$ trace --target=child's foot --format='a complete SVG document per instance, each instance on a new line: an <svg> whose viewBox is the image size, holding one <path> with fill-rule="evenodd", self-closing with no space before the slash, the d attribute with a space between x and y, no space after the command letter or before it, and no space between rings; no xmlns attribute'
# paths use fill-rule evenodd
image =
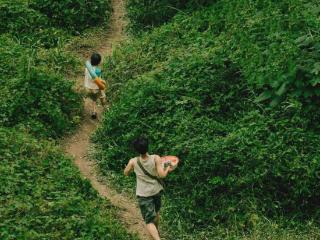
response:
<svg viewBox="0 0 320 240"><path fill-rule="evenodd" d="M91 114L91 118L94 119L98 118L97 117L97 113L96 112L92 112Z"/></svg>

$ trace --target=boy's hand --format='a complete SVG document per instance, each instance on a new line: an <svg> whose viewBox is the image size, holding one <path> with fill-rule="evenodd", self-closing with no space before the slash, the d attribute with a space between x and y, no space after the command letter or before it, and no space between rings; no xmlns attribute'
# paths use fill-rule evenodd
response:
<svg viewBox="0 0 320 240"><path fill-rule="evenodd" d="M172 166L171 161L169 164L165 166L165 170L168 170L168 173L172 172L174 170Z"/></svg>
<svg viewBox="0 0 320 240"><path fill-rule="evenodd" d="M172 172L174 169L173 170L172 166L168 166L168 173Z"/></svg>

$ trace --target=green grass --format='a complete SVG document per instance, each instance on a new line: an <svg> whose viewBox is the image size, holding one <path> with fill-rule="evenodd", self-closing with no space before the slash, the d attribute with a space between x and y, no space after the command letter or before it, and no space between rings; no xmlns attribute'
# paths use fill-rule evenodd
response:
<svg viewBox="0 0 320 240"><path fill-rule="evenodd" d="M0 239L7 240L28 239L71 239L107 239L138 239L134 236L129 235L120 222L116 220L116 209L106 200L101 198L91 186L89 181L81 177L71 158L65 156L55 140L74 130L78 126L82 108L82 94L75 90L75 83L67 78L76 76L78 72L79 59L73 51L67 51L65 44L74 39L72 35L92 25L96 26L100 23L108 20L111 12L110 1L103 0L88 4L83 1L62 1L58 2L42 1L15 1L0 0L0 82L2 86L0 90L0 231ZM44 11L48 9L52 10L51 14ZM97 11L87 11L92 8ZM76 4L72 8L69 4Z"/></svg>
<svg viewBox="0 0 320 240"><path fill-rule="evenodd" d="M168 179L168 189L163 215L170 238L188 239L288 239L293 236L311 239L318 234L319 207L318 174L320 164L318 146L320 142L318 122L319 117L317 85L318 75L315 69L318 61L319 20L316 15L318 3L314 1L307 4L301 1L233 1L221 0L202 10L179 14L169 23L122 44L106 62L105 67L111 88L109 94L112 104L94 138L98 146L97 159L105 174L121 174L123 166L134 154L130 144L135 137L141 134L149 136L151 143L150 152L163 155L170 154L178 155L182 159L180 167ZM117 185L121 188L133 185L132 180L116 177Z"/></svg>
<svg viewBox="0 0 320 240"><path fill-rule="evenodd" d="M67 158L54 144L44 141L39 142L31 136L20 131L0 128L0 135L2 140L0 144L1 161L0 174L0 238L5 240L14 239L117 239L137 239L127 234L115 217L115 211L108 201L101 199L98 194L91 186L88 180L81 179L79 172L73 164L71 159Z"/></svg>

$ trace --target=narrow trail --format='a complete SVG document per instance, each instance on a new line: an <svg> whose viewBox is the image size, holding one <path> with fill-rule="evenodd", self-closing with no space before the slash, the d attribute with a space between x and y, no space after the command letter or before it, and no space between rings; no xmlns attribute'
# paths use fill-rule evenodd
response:
<svg viewBox="0 0 320 240"><path fill-rule="evenodd" d="M141 240L147 240L151 239L146 229L139 210L134 201L131 199L123 195L118 193L104 182L100 182L94 161L90 161L88 154L89 150L92 146L90 142L90 136L95 130L98 127L99 121L90 119L90 101L85 100L84 108L85 112L85 117L76 133L68 138L64 140L65 152L73 157L75 165L79 168L82 176L88 179L91 183L93 188L97 190L101 196L109 200L113 206L117 208L117 214L119 219L126 228L129 233L137 234ZM95 51L99 52L103 56L110 55L112 51L112 46L120 42L125 37L123 31L125 25L124 14L125 13L124 0L112 0L112 3L114 11L110 21L110 28L107 34L102 34L100 44L96 47ZM83 76L81 74L77 79L79 86L83 81ZM98 114L100 116L103 110L99 109Z"/></svg>

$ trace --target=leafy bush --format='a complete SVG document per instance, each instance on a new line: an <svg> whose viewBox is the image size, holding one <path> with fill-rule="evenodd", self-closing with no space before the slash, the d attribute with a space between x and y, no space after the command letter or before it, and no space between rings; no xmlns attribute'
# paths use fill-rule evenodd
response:
<svg viewBox="0 0 320 240"><path fill-rule="evenodd" d="M1 84L3 84L7 81L9 81L6 79L14 76L18 73L20 68L25 64L24 61L23 56L31 54L30 53L30 51L22 46L22 45L16 43L11 37L2 35L4 36L0 36L0 80Z"/></svg>
<svg viewBox="0 0 320 240"><path fill-rule="evenodd" d="M153 151L163 154L176 154L182 158L183 163L177 175L171 177L170 193L182 215L188 219L202 223L232 221L235 213L238 217L237 224L244 224L250 218L250 214L268 214L272 216L279 214L279 208L281 212L292 211L308 214L310 209L315 210L318 205L318 197L315 185L320 162L317 158L318 149L314 148L320 141L318 134L308 129L309 121L303 117L302 105L298 103L297 110L293 103L278 110L262 113L252 102L253 97L248 93L244 80L239 75L236 67L217 59L223 59L219 55L207 56L205 52L200 55L193 53L181 60L172 58L161 72L148 74L127 83L125 90L115 102L111 110L106 113L103 128L99 129L95 138L99 143L103 152L100 164L102 169L118 171L134 153L129 146L133 139L140 134L147 134L153 143Z"/></svg>
<svg viewBox="0 0 320 240"><path fill-rule="evenodd" d="M318 1L312 1L306 2L297 0L287 1L260 1L254 2L243 0L245 1L237 1L236 4L226 1L220 1L213 9L214 13L210 19L210 25L208 25L208 30L212 28L214 33L218 30L217 40L220 44L224 43L224 47L228 49L230 58L233 62L237 62L241 66L241 70L249 83L264 92L258 100L262 101L270 98L272 105L275 105L285 98L289 94L304 101L312 102L314 97L319 98L319 57L320 45L318 44L320 36L316 29L320 28L320 22L318 18L319 10L320 5ZM228 36L233 36L231 37L228 41Z"/></svg>
<svg viewBox="0 0 320 240"><path fill-rule="evenodd" d="M0 0L0 35L6 33L10 33L22 43L26 45L49 48L58 46L59 44L67 39L67 35L65 31L52 27L52 24L48 18L43 14L35 10L30 8L26 2L14 0L15 1Z"/></svg>
<svg viewBox="0 0 320 240"><path fill-rule="evenodd" d="M25 134L11 129L0 128L0 200L0 238L4 240L9 239L128 239L135 239L128 235L114 218L111 206L99 197L87 180L83 180L70 159L66 158L52 143L44 141L40 142Z"/></svg>
<svg viewBox="0 0 320 240"><path fill-rule="evenodd" d="M35 9L46 15L55 26L75 31L80 31L90 26L96 26L106 21L110 17L111 13L111 4L110 0L95 0L97 1L73 0L58 1L50 0L32 0L31 4L30 6Z"/></svg>
<svg viewBox="0 0 320 240"><path fill-rule="evenodd" d="M59 76L48 72L48 70L43 71L39 68L34 68L22 75L13 78L9 80L0 92L0 124L9 127L19 124L23 124L33 132L39 135L53 137L61 136L67 131L73 129L75 125L74 121L76 121L80 113L81 100L81 96L73 90L73 83Z"/></svg>
<svg viewBox="0 0 320 240"><path fill-rule="evenodd" d="M118 51L110 63L111 67L117 68L116 80L125 81L135 74L157 68L168 58L172 55L181 54L199 48L207 48L209 52L214 46L225 52L229 61L239 65L239 69L246 79L250 87L254 87L257 93L261 93L256 101L268 101L273 107L290 95L311 106L319 101L319 88L318 84L319 76L318 66L320 49L318 44L319 34L317 30L320 23L317 17L319 6L317 0L306 3L297 0L293 0L288 4L284 1L273 2L267 0L254 3L246 0L239 1L235 3L221 0L212 6L200 11L193 12L190 16L182 14L175 17L175 21L132 42L122 50ZM121 58L122 53L131 59L129 64L117 66L117 57ZM133 70L137 73L131 75Z"/></svg>
<svg viewBox="0 0 320 240"><path fill-rule="evenodd" d="M166 22L170 19L182 9L188 6L193 8L215 1L213 0L184 0L182 1L176 0L128 0L126 5L128 18L130 19L129 27L132 33L136 33L145 30L158 26Z"/></svg>
<svg viewBox="0 0 320 240"><path fill-rule="evenodd" d="M318 1L312 1L306 4L302 1L226 1L222 0L203 10L175 16L174 21L123 44L105 64L111 85L112 109L106 113L102 127L98 130L94 140L98 143L100 151L97 156L104 172L114 171L118 172L133 154L130 143L137 135L146 134L151 138L153 152L161 154L177 154L182 160L181 166L169 179L168 197L170 204L170 211L182 216L194 227L229 223L245 230L251 229L259 221L265 217L289 216L295 219L319 219L319 197L317 183L320 161L318 157L319 132L318 87L316 83L318 79L317 66L319 59L317 39L319 35ZM170 224L180 225L180 220L175 216L170 218Z"/></svg>
<svg viewBox="0 0 320 240"><path fill-rule="evenodd" d="M70 55L62 53L61 49L41 50L35 51L29 48L25 48L8 37L0 37L1 46L0 61L1 66L0 71L1 76L0 81L2 88L0 91L0 125L5 126L25 125L31 131L39 135L53 137L61 136L67 131L73 129L78 121L81 110L81 95L75 92L73 88L74 83L65 79L59 74L64 74L74 68L76 61L74 57Z"/></svg>
<svg viewBox="0 0 320 240"><path fill-rule="evenodd" d="M21 34L33 32L37 29L45 27L49 24L48 19L46 16L33 9L29 8L27 3L23 1L17 0L0 0L0 34L11 32L12 33L17 33Z"/></svg>
<svg viewBox="0 0 320 240"><path fill-rule="evenodd" d="M176 134L175 129L189 121L198 119L198 123L205 121L210 121L210 116L215 116L216 120L216 125L220 134L225 134L224 123L218 123L229 116L231 122L233 118L242 113L247 106L243 103L235 104L236 100L244 97L248 94L237 74L236 68L228 66L212 57L205 57L200 53L191 55L186 59L180 61L176 59L161 72L144 76L140 79L136 79L126 85L126 91L122 92L118 99L106 116L104 123L104 128L100 129L95 139L102 139L106 134L110 134L110 141L98 141L102 145L104 149L111 148L114 150L105 152L106 159L113 159L119 156L127 156L123 159L125 163L132 152L127 143L131 141L133 137L141 133L142 128L148 127L142 132L148 132L153 141L161 141L163 148L166 144L161 137L167 136L167 141ZM112 164L112 169L119 170L123 165L113 161L106 160L103 164ZM129 118L124 122L115 124L115 121L126 116L130 117L133 113L137 116L134 118ZM122 148L114 148L122 142L127 144ZM221 79L228 79L230 82L222 82ZM181 122L181 117L189 120ZM230 92L232 87L238 90ZM159 151L164 152L162 147ZM230 101L230 105L225 103ZM162 129L160 133L158 129ZM173 126L166 126L168 124ZM115 145L112 144L113 140Z"/></svg>

